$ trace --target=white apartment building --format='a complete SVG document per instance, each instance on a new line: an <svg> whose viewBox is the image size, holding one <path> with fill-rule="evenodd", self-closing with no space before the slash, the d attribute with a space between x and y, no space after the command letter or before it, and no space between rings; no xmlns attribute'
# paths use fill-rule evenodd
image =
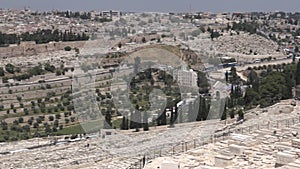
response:
<svg viewBox="0 0 300 169"><path fill-rule="evenodd" d="M198 77L196 72L191 69L189 71L186 67L182 66L180 70L174 70L173 73L173 78L175 78L178 83L178 85L183 86L193 87L197 87L197 79Z"/></svg>

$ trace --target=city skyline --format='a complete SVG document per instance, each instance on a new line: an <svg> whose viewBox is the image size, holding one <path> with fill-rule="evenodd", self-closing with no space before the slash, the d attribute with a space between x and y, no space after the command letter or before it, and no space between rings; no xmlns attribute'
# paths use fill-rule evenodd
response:
<svg viewBox="0 0 300 169"><path fill-rule="evenodd" d="M194 12L198 11L209 12L236 12L273 11L283 11L298 12L299 10L300 1L296 0L288 0L284 1L280 0L271 0L263 1L255 0L251 1L231 0L222 1L216 0L209 1L203 0L189 0L185 1L179 0L166 0L162 1L156 0L149 1L143 0L130 0L126 1L110 0L111 1L103 0L91 0L88 2L79 0L75 0L71 3L68 1L59 1L45 0L41 1L33 0L25 0L20 2L19 0L0 0L1 8L19 9L23 9L25 7L34 10L44 11L55 10L55 9L60 10L84 11L99 10L115 10L135 12Z"/></svg>

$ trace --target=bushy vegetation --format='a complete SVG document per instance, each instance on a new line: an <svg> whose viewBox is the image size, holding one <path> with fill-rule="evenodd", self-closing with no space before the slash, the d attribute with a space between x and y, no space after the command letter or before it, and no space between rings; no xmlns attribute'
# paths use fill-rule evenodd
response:
<svg viewBox="0 0 300 169"><path fill-rule="evenodd" d="M42 75L48 72L54 73L58 76L63 74L64 76L65 72L69 71L69 69L68 68L64 68L64 65L62 65L58 68L55 67L55 66L48 63L46 63L43 69L43 65L40 64L38 65L23 71L22 74L20 68L15 66L11 64L7 64L5 67L6 72L10 74L5 75L5 72L3 68L0 68L0 76L4 76L3 81L3 83L8 83L8 78L11 78L16 80L19 81L28 79L34 76L41 75ZM43 81L39 81L39 83L43 83ZM73 70L75 69L70 69ZM12 74L14 75L9 75Z"/></svg>
<svg viewBox="0 0 300 169"><path fill-rule="evenodd" d="M23 105L24 108L22 112L13 112L10 110L21 110L13 104L10 105L10 109L5 109L3 105L1 105L1 110L7 110L8 113L0 119L11 118L16 118L12 123L8 123L4 120L0 120L0 142L7 141L13 141L32 138L35 137L43 137L48 135L75 134L79 134L83 133L83 131L78 124L77 120L74 116L72 112L74 112L71 94L71 91L68 91L62 95L60 99L49 99L57 94L49 94L46 99L39 98L36 100L32 100L30 105ZM19 102L23 101L22 97L18 97ZM64 114L64 119L63 119L61 114ZM25 114L27 117L25 120ZM30 118L27 116L32 116ZM74 129L74 131L71 130Z"/></svg>
<svg viewBox="0 0 300 169"><path fill-rule="evenodd" d="M300 78L300 62L297 64L294 63L290 64L286 64L269 66L265 66L250 68L248 70L248 81L243 81L237 76L236 69L232 67L226 78L231 85L231 92L226 105L227 108L226 115L229 114L231 118L235 118L235 114L239 114L238 119L244 118L243 109L250 109L255 107L259 105L261 107L267 107L279 102L280 100L289 99L293 97L292 91L293 87L297 84L297 79ZM246 85L247 86L245 94L241 87ZM228 116L222 115L221 119L224 120ZM299 82L300 85L300 79Z"/></svg>
<svg viewBox="0 0 300 169"><path fill-rule="evenodd" d="M254 70L250 70L248 81L248 88L245 95L244 99L244 103L246 107L250 108L253 106L259 105L263 107L269 106L283 99L289 99L293 97L292 92L292 88L295 87L297 78L300 74L296 74L296 64L291 64L287 65L278 66L270 67L266 67L266 69L262 70L258 73Z"/></svg>
<svg viewBox="0 0 300 169"><path fill-rule="evenodd" d="M258 28L259 28L259 25L255 22L242 22L238 23L234 22L233 21L232 30L239 31L249 32L250 34L254 34L256 33Z"/></svg>

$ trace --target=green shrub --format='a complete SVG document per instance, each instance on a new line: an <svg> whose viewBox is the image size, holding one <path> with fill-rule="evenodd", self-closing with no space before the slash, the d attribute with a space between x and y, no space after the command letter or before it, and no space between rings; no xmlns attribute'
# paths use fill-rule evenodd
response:
<svg viewBox="0 0 300 169"><path fill-rule="evenodd" d="M71 51L73 49L69 46L67 46L63 49L66 51Z"/></svg>

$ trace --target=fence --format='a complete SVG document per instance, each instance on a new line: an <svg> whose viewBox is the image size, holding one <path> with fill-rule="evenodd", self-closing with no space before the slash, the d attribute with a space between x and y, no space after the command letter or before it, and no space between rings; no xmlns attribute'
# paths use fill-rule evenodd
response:
<svg viewBox="0 0 300 169"><path fill-rule="evenodd" d="M167 156L172 156L187 152L187 151L195 149L201 147L205 145L219 141L224 140L229 137L231 133L242 134L246 134L251 133L258 130L265 129L276 129L285 127L288 128L296 124L300 124L300 116L296 116L298 117L293 117L270 122L270 121L265 124L263 123L259 124L255 124L248 126L244 127L234 126L230 128L227 128L221 131L219 131L209 137L207 137L195 138L195 139L182 142L175 143L170 146L166 146L160 147L161 148L155 150L151 153L147 153L142 156L144 157L141 157L134 163L127 168L128 169L142 169L145 165L146 161L148 161L154 159L158 157Z"/></svg>

